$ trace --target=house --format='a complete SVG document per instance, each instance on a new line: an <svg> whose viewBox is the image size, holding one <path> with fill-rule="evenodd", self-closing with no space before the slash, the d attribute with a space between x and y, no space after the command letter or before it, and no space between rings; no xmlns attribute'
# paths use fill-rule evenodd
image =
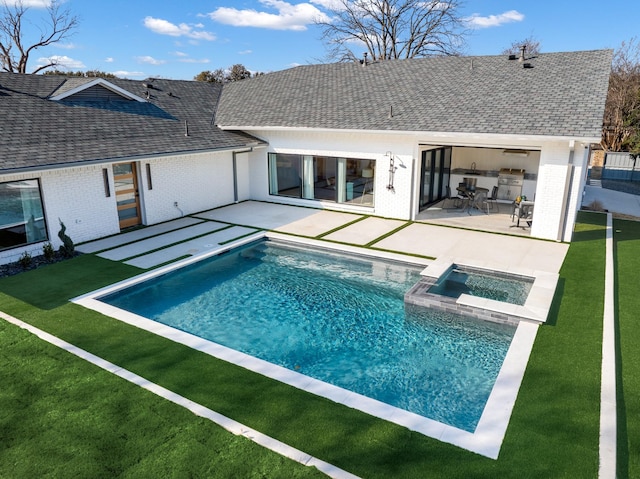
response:
<svg viewBox="0 0 640 479"><path fill-rule="evenodd" d="M519 60L516 56L446 57L302 66L220 86L194 82L163 80L112 80L0 74L1 136L0 143L0 261L15 260L24 251L39 249L45 240L57 244L58 218L66 224L68 233L76 243L112 234L137 224L152 224L237 201L253 199L411 220L468 177L479 187L498 187L500 200L509 203L522 194L535 203L531 233L533 237L559 241L570 240L587 173L589 144L599 142L612 55L610 50L543 54Z"/></svg>
<svg viewBox="0 0 640 479"><path fill-rule="evenodd" d="M225 131L243 131L268 142L268 164L262 157L251 163L255 199L312 205L348 211L365 210L374 215L412 220L417 218L421 210L446 196L447 185L453 190L466 178L489 190L498 185L500 200L510 203L521 194L535 201L531 236L552 240L569 241L586 179L589 145L600 140L612 54L610 50L561 53L548 53L520 59L515 56L446 57L302 66L225 86L216 117L217 124ZM507 184L499 185L501 171ZM337 189L335 194L326 191L327 186Z"/></svg>
<svg viewBox="0 0 640 479"><path fill-rule="evenodd" d="M241 132L222 131L212 123L222 86L191 81L99 79L0 73L0 263L15 261L26 251L40 255L44 241L49 241L56 247L61 243L57 236L61 220L67 228L66 233L77 243L118 233L123 229L141 224L154 224L250 197L247 182L235 178L248 176L247 154L257 148L264 148L264 142Z"/></svg>

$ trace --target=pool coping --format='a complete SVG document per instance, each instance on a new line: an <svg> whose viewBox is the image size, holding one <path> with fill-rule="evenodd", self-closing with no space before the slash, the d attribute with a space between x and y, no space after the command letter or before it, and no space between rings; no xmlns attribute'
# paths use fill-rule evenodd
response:
<svg viewBox="0 0 640 479"><path fill-rule="evenodd" d="M434 261L395 253L385 252L274 233L261 232L206 252L71 299L74 303L187 346L204 353L300 389L408 428L421 434L497 460L537 332L539 323L523 321L518 325L510 346L475 431L471 433L401 409L270 363L218 344L101 302L98 298L127 287L254 241L263 238L284 240L288 242L420 265L430 264Z"/></svg>

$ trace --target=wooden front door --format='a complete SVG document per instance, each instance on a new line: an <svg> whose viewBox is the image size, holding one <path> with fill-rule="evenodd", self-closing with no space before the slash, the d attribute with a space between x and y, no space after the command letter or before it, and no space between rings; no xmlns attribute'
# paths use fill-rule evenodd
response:
<svg viewBox="0 0 640 479"><path fill-rule="evenodd" d="M114 181L119 223L121 229L141 224L141 218L138 185L135 163L121 163L113 165Z"/></svg>

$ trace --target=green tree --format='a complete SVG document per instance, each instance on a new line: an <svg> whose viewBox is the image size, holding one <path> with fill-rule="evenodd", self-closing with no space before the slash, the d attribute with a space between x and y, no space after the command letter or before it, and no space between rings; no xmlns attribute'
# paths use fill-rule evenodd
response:
<svg viewBox="0 0 640 479"><path fill-rule="evenodd" d="M252 74L243 64L236 64L226 69L221 68L211 71L203 71L194 77L194 81L199 81L215 83L225 83L238 81L255 76L261 75L261 73Z"/></svg>
<svg viewBox="0 0 640 479"><path fill-rule="evenodd" d="M225 79L225 71L221 68L211 71L203 71L194 77L195 81L207 82L216 83L224 83Z"/></svg>
<svg viewBox="0 0 640 479"><path fill-rule="evenodd" d="M0 13L0 67L3 71L17 73L27 73L28 62L31 54L39 48L48 46L61 41L71 35L79 22L78 17L72 14L70 10L61 8L62 0L52 0L46 8L46 18L43 25L36 28L39 32L34 35L27 35L29 28L35 25L27 20L29 9L22 0L11 2L4 0L2 4L2 9ZM36 73L57 65L57 59L48 59L46 64L37 67L32 73ZM25 40L33 36L36 40L32 43Z"/></svg>
<svg viewBox="0 0 640 479"><path fill-rule="evenodd" d="M229 70L227 77L227 81L231 82L236 81L242 80L247 78L251 78L252 75L250 71L245 68L242 64L234 64Z"/></svg>
<svg viewBox="0 0 640 479"><path fill-rule="evenodd" d="M456 55L461 53L467 29L464 21L459 12L462 2L458 0L451 0L444 2L437 0L334 0L328 8L330 14L315 23L322 28L322 38L329 50L329 56L333 59L341 61L349 61L360 57L352 49L358 45L364 47L372 60L411 58L438 55Z"/></svg>
<svg viewBox="0 0 640 479"><path fill-rule="evenodd" d="M42 73L45 75L57 75L78 77L95 78L119 78L112 73L105 72L96 70L89 70L85 72L81 71L66 71L56 69L52 70L47 70Z"/></svg>

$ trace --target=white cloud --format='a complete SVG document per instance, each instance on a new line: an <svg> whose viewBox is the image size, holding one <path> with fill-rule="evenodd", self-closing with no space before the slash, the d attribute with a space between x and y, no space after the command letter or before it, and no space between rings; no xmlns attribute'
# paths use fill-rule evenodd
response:
<svg viewBox="0 0 640 479"><path fill-rule="evenodd" d="M249 49L247 50L239 51L238 54L241 55L245 55L253 53L253 51Z"/></svg>
<svg viewBox="0 0 640 479"><path fill-rule="evenodd" d="M107 57L104 61L107 63L112 63L114 62L114 58L112 57Z"/></svg>
<svg viewBox="0 0 640 479"><path fill-rule="evenodd" d="M206 64L210 63L210 59L199 59L187 58L183 58L178 60L178 62L184 63L199 64Z"/></svg>
<svg viewBox="0 0 640 479"><path fill-rule="evenodd" d="M20 3L25 7L32 8L45 8L51 5L51 0L22 0L22 2L19 0L7 0L0 3L4 6L5 2L8 7L14 7Z"/></svg>
<svg viewBox="0 0 640 479"><path fill-rule="evenodd" d="M299 31L306 30L308 25L317 20L328 21L329 19L323 12L310 3L293 4L280 0L259 0L268 9L275 10L277 13L272 13L250 9L241 10L228 7L220 7L207 15L214 21L229 25L241 27L253 27L280 30L290 30Z"/></svg>
<svg viewBox="0 0 640 479"><path fill-rule="evenodd" d="M140 77L146 77L147 75L143 72L135 72L120 70L118 71L111 72L116 76L121 78Z"/></svg>
<svg viewBox="0 0 640 479"><path fill-rule="evenodd" d="M173 51L173 55L180 57L188 57L188 54L184 52L179 51L175 51L174 53Z"/></svg>
<svg viewBox="0 0 640 479"><path fill-rule="evenodd" d="M140 63L155 65L160 65L166 63L166 61L164 60L159 60L154 58L150 56L139 56L134 58Z"/></svg>
<svg viewBox="0 0 640 479"><path fill-rule="evenodd" d="M58 43L54 45L58 48L70 50L78 48L77 47L75 44L71 43Z"/></svg>
<svg viewBox="0 0 640 479"><path fill-rule="evenodd" d="M203 30L194 31L194 28L200 29L203 28L203 24L190 25L183 23L176 25L166 20L147 16L144 20L144 26L155 33L177 37L184 36L192 39L212 41L216 38L214 34Z"/></svg>
<svg viewBox="0 0 640 479"><path fill-rule="evenodd" d="M524 21L525 15L515 10L511 10L498 15L481 16L478 14L474 14L466 19L466 22L472 26L478 28L487 28L500 26L507 23Z"/></svg>
<svg viewBox="0 0 640 479"><path fill-rule="evenodd" d="M344 5L342 1L338 0L310 0L311 3L322 6L323 7L332 10L342 10L344 9Z"/></svg>
<svg viewBox="0 0 640 479"><path fill-rule="evenodd" d="M56 55L48 57L42 57L37 60L38 67L50 63L54 63L57 67L71 69L82 69L86 68L83 62L78 60L75 60L67 56L59 56Z"/></svg>

